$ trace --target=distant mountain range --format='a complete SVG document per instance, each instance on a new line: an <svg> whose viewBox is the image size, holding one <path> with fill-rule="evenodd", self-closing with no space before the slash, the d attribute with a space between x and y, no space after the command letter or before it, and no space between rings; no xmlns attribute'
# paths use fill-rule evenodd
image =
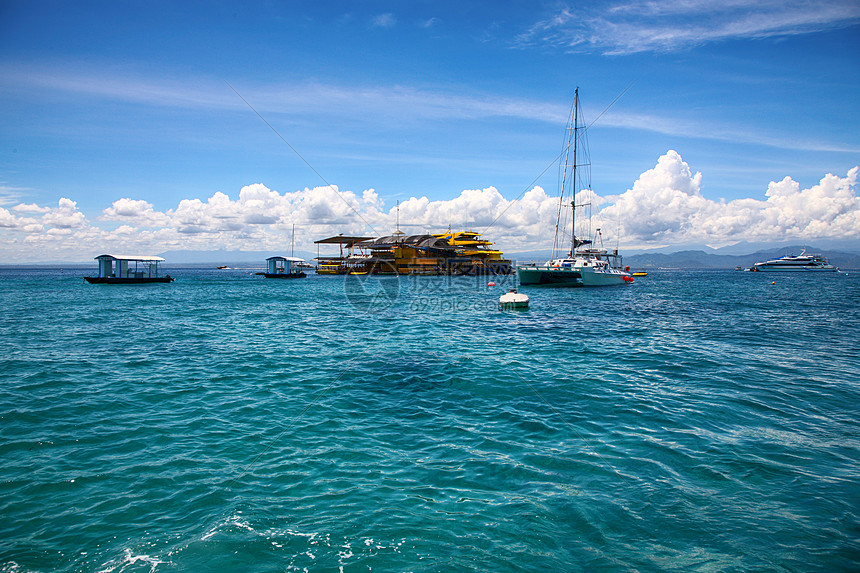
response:
<svg viewBox="0 0 860 573"><path fill-rule="evenodd" d="M791 254L798 255L805 249L809 253L823 254L835 266L841 269L860 269L860 254L835 250L824 249L808 246L785 246L765 248L749 254L717 254L719 250L707 249L711 252L690 249L670 252L648 252L626 255L622 252L624 265L637 269L677 268L682 269L733 269L737 267L748 268L759 262ZM529 252L506 255L507 257L520 262L531 261L545 261L550 257L544 252Z"/></svg>
<svg viewBox="0 0 860 573"><path fill-rule="evenodd" d="M748 268L758 262L773 259L789 254L799 254L803 251L803 247L768 249L745 255L720 255L691 250L675 252L670 254L660 253L649 253L633 255L624 257L624 263L634 269L672 268L691 269L732 269L737 267ZM806 247L807 253L820 253L829 259L830 263L841 269L860 269L860 255L853 253L810 248Z"/></svg>

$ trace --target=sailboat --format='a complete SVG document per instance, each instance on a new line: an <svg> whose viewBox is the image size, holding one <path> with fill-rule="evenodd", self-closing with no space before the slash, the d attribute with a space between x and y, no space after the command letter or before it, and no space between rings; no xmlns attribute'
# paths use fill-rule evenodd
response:
<svg viewBox="0 0 860 573"><path fill-rule="evenodd" d="M576 87L570 120L566 132L566 144L560 160L560 195L555 237L551 259L545 263L520 266L516 269L520 285L593 286L607 286L631 283L633 279L629 272L621 268L621 258L617 249L610 250L603 247L599 228L600 245L594 245L592 240L576 238L576 208L588 205L577 205L575 201L577 185L577 168L588 166L588 164L578 164L577 155L585 150L578 149L584 144L585 126L580 124L580 104L578 92ZM562 218L566 198L570 199L571 228L569 249L564 253L562 245L564 232Z"/></svg>

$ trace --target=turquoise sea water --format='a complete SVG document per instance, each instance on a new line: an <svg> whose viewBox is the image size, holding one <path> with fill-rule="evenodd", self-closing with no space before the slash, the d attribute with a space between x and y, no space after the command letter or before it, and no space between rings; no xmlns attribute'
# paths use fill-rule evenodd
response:
<svg viewBox="0 0 860 573"><path fill-rule="evenodd" d="M245 270L169 269L178 280L171 285L113 286L85 284L85 270L5 269L0 277L0 572L252 571L847 571L860 569L860 275L779 275L730 272L653 272L631 285L599 289L522 288L531 298L530 310L498 312L497 302L506 285L488 287L484 278L309 277L301 280L266 280Z"/></svg>

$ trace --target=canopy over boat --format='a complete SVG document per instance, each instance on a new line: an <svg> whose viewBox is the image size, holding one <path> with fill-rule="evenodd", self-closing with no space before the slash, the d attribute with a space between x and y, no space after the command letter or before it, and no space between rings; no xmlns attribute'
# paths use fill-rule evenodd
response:
<svg viewBox="0 0 860 573"><path fill-rule="evenodd" d="M103 254L94 258L99 262L99 273L97 277L85 277L87 281L93 284L127 284L161 282L172 282L173 278L168 275L161 277L158 272L158 263L166 261L162 257L146 255L123 255Z"/></svg>
<svg viewBox="0 0 860 573"><path fill-rule="evenodd" d="M331 237L314 241L314 244L338 244L351 246L365 241L372 240L374 237L349 236L340 235Z"/></svg>
<svg viewBox="0 0 860 573"><path fill-rule="evenodd" d="M297 257L275 256L273 256L266 259L268 261L281 261L300 262L304 262L305 259Z"/></svg>
<svg viewBox="0 0 860 573"><path fill-rule="evenodd" d="M144 262L165 262L164 258L156 256L140 255L122 255L103 254L94 258L97 260L120 260Z"/></svg>

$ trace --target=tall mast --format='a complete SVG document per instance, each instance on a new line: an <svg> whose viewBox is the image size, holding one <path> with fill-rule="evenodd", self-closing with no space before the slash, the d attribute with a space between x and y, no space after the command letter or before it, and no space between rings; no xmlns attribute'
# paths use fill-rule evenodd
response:
<svg viewBox="0 0 860 573"><path fill-rule="evenodd" d="M573 142L573 163L572 170L571 193L572 222L571 233L571 242L570 257L573 258L576 246L575 231L575 197L577 184L576 171L577 166L578 120L578 86L575 90L574 107Z"/></svg>
<svg viewBox="0 0 860 573"><path fill-rule="evenodd" d="M575 181L576 155L574 150L573 163L571 166L571 143L576 144L576 124L578 120L577 110L578 104L578 86L575 90L574 103L572 107L560 160L560 174L561 178L559 192L559 199L553 246L552 251L552 258L555 258L558 251L562 249L563 245L562 213L564 206L564 197L568 189L571 185L568 169L572 166ZM575 191L571 193L571 201L574 201Z"/></svg>
<svg viewBox="0 0 860 573"><path fill-rule="evenodd" d="M400 229L399 220L399 201L398 199L396 209L396 229L394 235L396 238L396 242L402 242L402 238L405 233Z"/></svg>

